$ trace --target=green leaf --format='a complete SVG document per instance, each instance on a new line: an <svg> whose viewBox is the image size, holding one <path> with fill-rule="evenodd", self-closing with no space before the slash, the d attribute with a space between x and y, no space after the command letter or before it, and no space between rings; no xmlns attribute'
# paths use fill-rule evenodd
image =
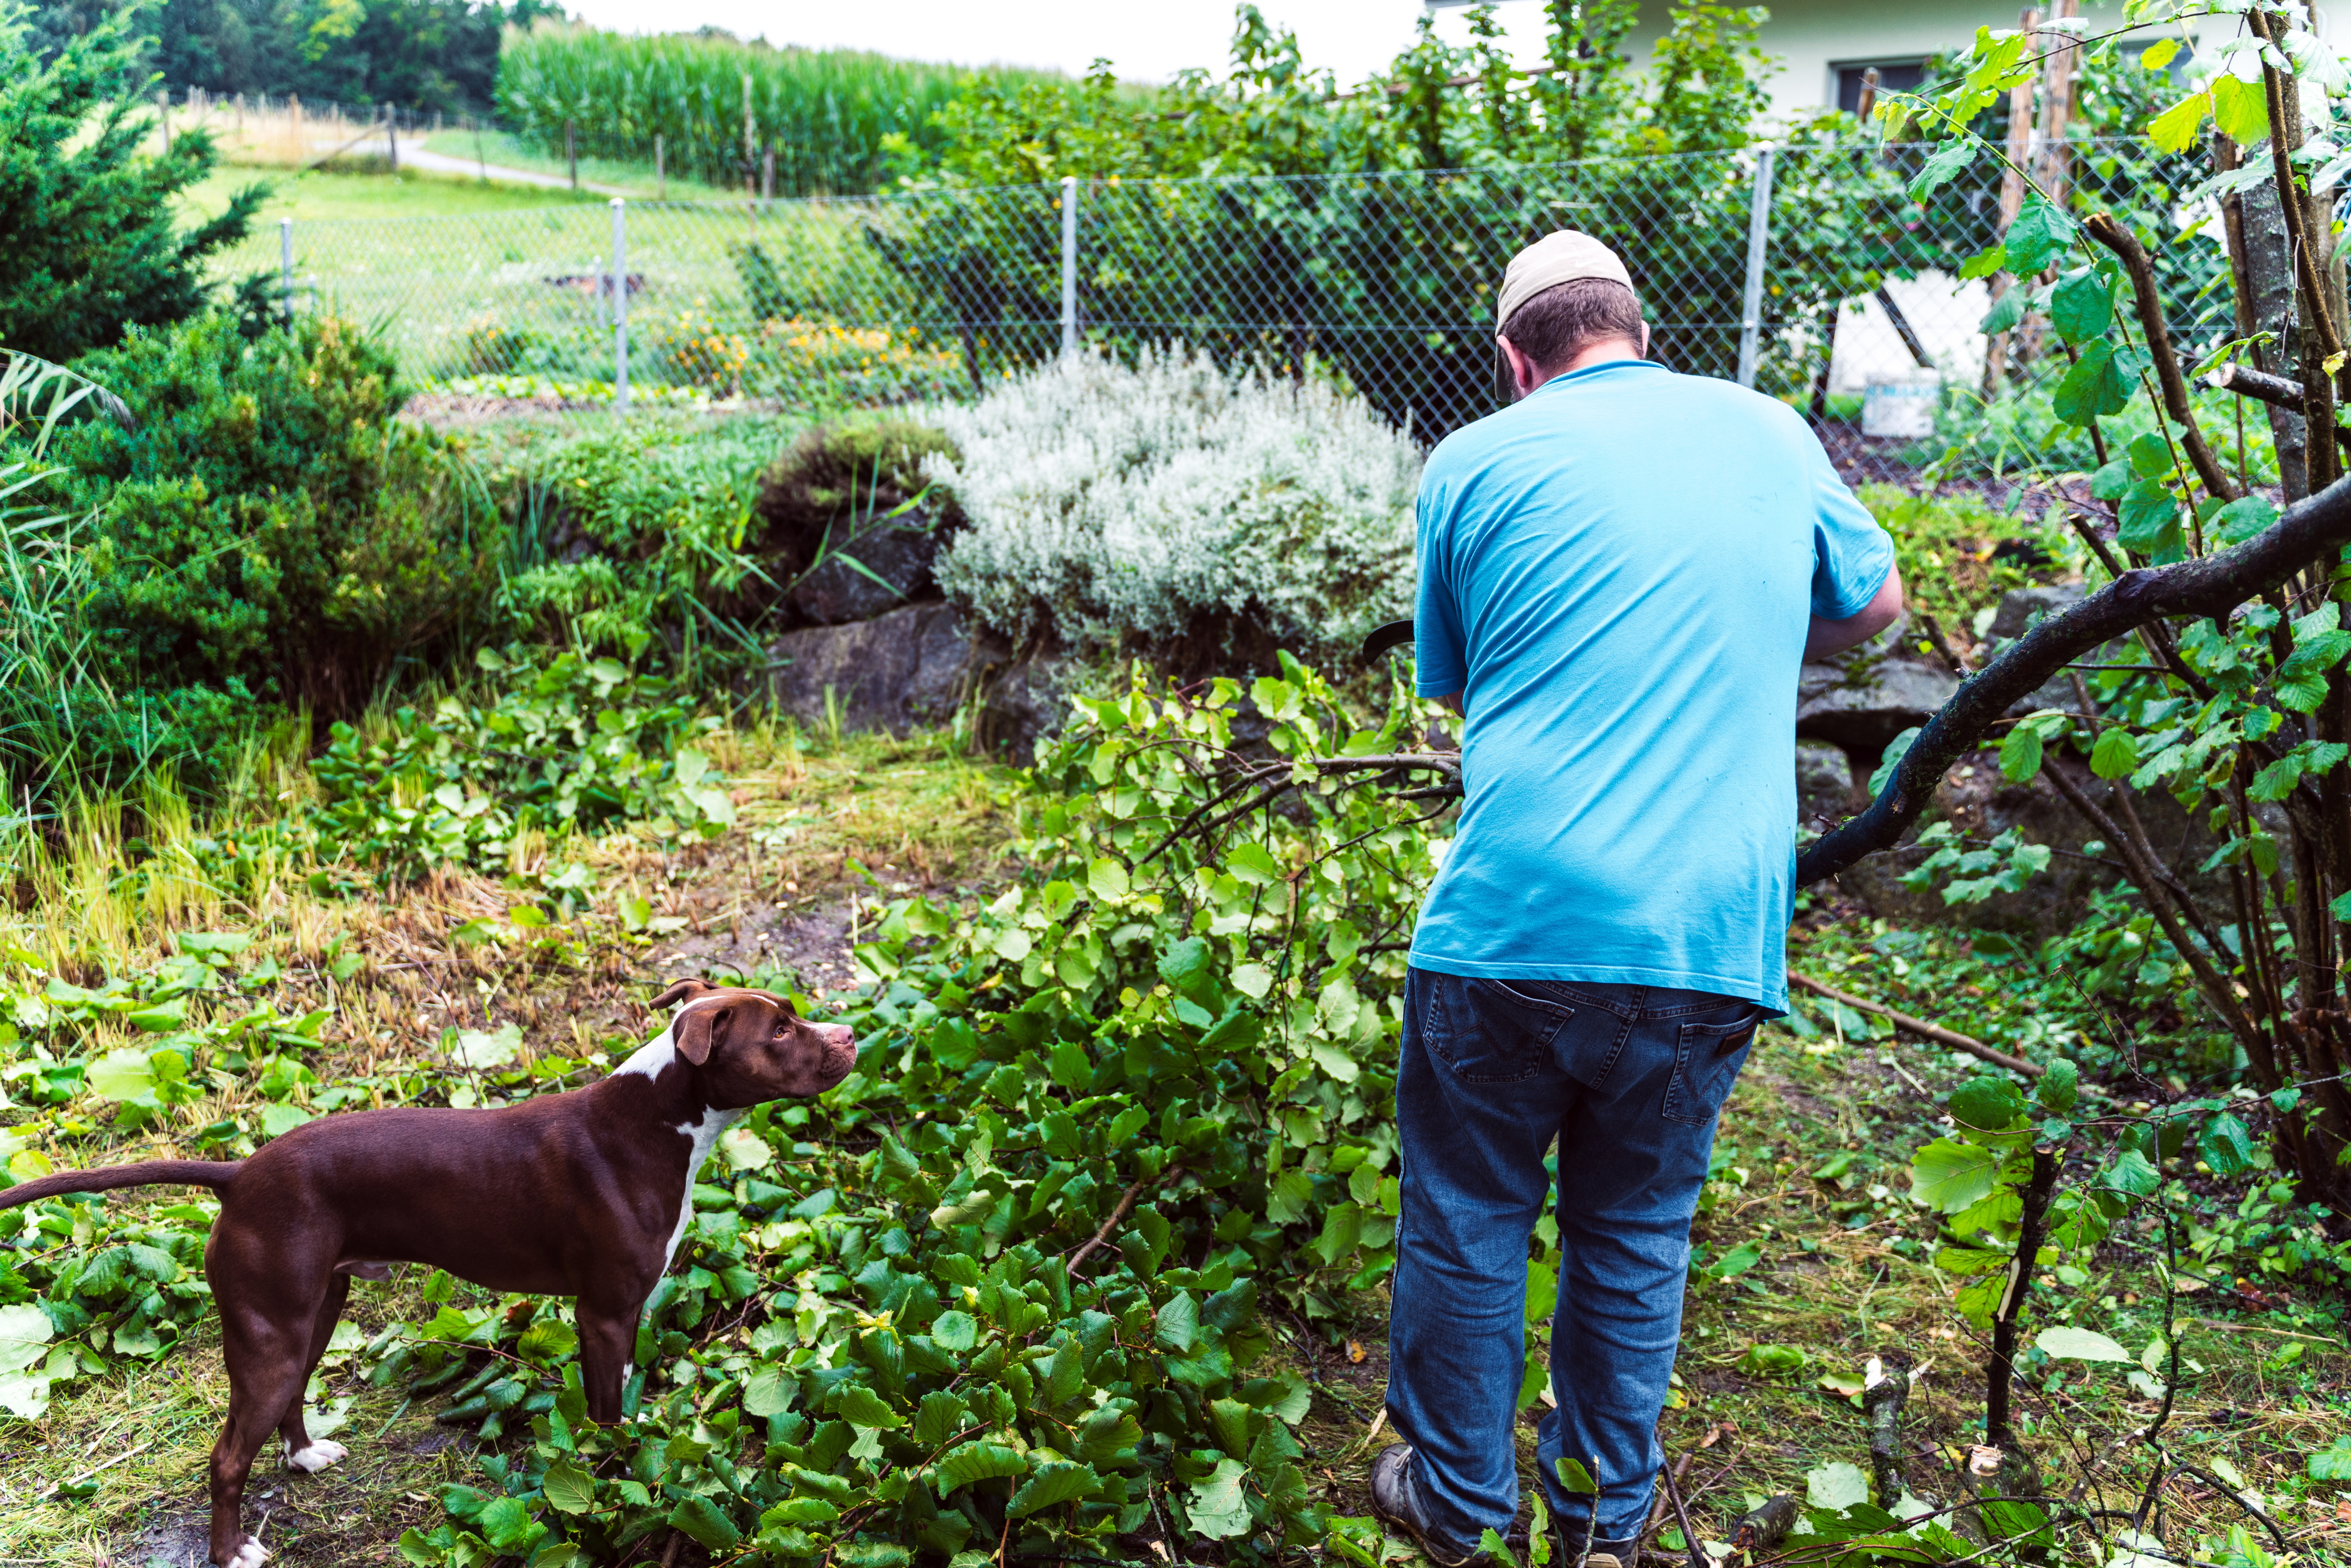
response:
<svg viewBox="0 0 2351 1568"><path fill-rule="evenodd" d="M167 1001L135 1009L126 1015L126 1020L136 1028L152 1032L170 1032L184 1028L186 1021L186 998L183 995L172 998Z"/></svg>
<svg viewBox="0 0 2351 1568"><path fill-rule="evenodd" d="M89 1067L85 1082L92 1097L106 1102L132 1102L151 1095L155 1084L145 1051L127 1047L111 1051Z"/></svg>
<svg viewBox="0 0 2351 1568"><path fill-rule="evenodd" d="M1759 1343L1749 1346L1736 1364L1736 1370L1750 1375L1774 1375L1802 1371L1807 1362L1804 1353L1796 1347L1771 1343Z"/></svg>
<svg viewBox="0 0 2351 1568"><path fill-rule="evenodd" d="M1064 1462L1049 1462L1040 1467L1012 1496L1006 1511L1011 1518L1023 1518L1045 1509L1073 1501L1092 1494L1100 1485L1100 1477L1087 1465Z"/></svg>
<svg viewBox="0 0 2351 1568"><path fill-rule="evenodd" d="M2078 1102L2078 1068L2071 1060L2057 1058L2048 1062L2043 1075L2034 1086L2035 1097L2043 1109L2057 1116L2067 1115Z"/></svg>
<svg viewBox="0 0 2351 1568"><path fill-rule="evenodd" d="M1191 1487L1186 1509L1193 1532L1209 1540L1226 1540L1248 1534L1252 1525L1242 1483L1247 1472L1241 1460L1228 1457L1220 1459L1210 1475Z"/></svg>
<svg viewBox="0 0 2351 1568"><path fill-rule="evenodd" d="M500 1495L485 1505L473 1521L476 1531L488 1544L501 1552L518 1555L545 1532L545 1527L535 1522L520 1499Z"/></svg>
<svg viewBox="0 0 2351 1568"><path fill-rule="evenodd" d="M2219 543L2229 546L2241 543L2274 525L2280 514L2274 503L2262 497L2253 496L2240 498L2220 507L2207 523L2207 533Z"/></svg>
<svg viewBox="0 0 2351 1568"><path fill-rule="evenodd" d="M1130 891L1130 879L1128 872L1119 862L1107 858L1096 858L1090 863L1088 873L1088 888L1095 897L1105 902L1115 903L1124 899Z"/></svg>
<svg viewBox="0 0 2351 1568"><path fill-rule="evenodd" d="M2117 725L2110 725L2101 731L2092 751L2090 762L2092 773L2100 779L2112 779L2127 777L2140 765L2137 739L2131 732Z"/></svg>
<svg viewBox="0 0 2351 1568"><path fill-rule="evenodd" d="M2225 73L2215 78L2210 87L2211 114L2222 132L2247 148L2268 138L2270 131L2265 89L2260 82L2247 83Z"/></svg>
<svg viewBox="0 0 2351 1568"><path fill-rule="evenodd" d="M701 1496L691 1496L678 1503L669 1518L669 1524L713 1552L729 1550L740 1542L742 1532L731 1518L708 1499Z"/></svg>
<svg viewBox="0 0 2351 1568"><path fill-rule="evenodd" d="M1196 1341L1199 1328L1197 1304L1188 1293L1179 1291L1159 1309L1154 1319L1154 1335L1157 1343L1178 1353L1189 1352Z"/></svg>
<svg viewBox="0 0 2351 1568"><path fill-rule="evenodd" d="M1873 798L1881 793L1893 778L1901 759L1917 738L1923 727L1911 727L1896 734L1887 744L1869 781L1868 788Z"/></svg>
<svg viewBox="0 0 2351 1568"><path fill-rule="evenodd" d="M958 1354L970 1352L977 1343L978 1326L976 1317L958 1310L952 1310L942 1313L931 1325L931 1337L941 1348Z"/></svg>
<svg viewBox="0 0 2351 1568"><path fill-rule="evenodd" d="M789 1409L798 1394L799 1383L779 1366L765 1365L753 1372L744 1385L741 1406L747 1414L764 1418L782 1414Z"/></svg>
<svg viewBox="0 0 2351 1568"><path fill-rule="evenodd" d="M1576 1458L1562 1457L1553 1460L1554 1473L1562 1489L1573 1495L1598 1496L1599 1488L1587 1467Z"/></svg>
<svg viewBox="0 0 2351 1568"><path fill-rule="evenodd" d="M2004 246L1996 243L1963 263L1959 275L1963 281L1991 277L2005 267L2006 255Z"/></svg>
<svg viewBox="0 0 2351 1568"><path fill-rule="evenodd" d="M2179 502L2167 486L2158 479L2143 478L2134 483L2120 502L2116 539L2125 549L2151 555L2160 552L2168 530L2176 534L2179 525Z"/></svg>
<svg viewBox="0 0 2351 1568"><path fill-rule="evenodd" d="M2086 426L2095 418L2119 413L2127 404L2133 390L2131 381L2124 375L2111 345L2102 339L2083 346L2078 360L2062 379L2053 397L2053 411L2056 418L2077 426Z"/></svg>
<svg viewBox="0 0 2351 1568"><path fill-rule="evenodd" d="M1977 149L1971 138L1960 137L1946 143L1931 153L1908 185L1908 193L1915 200L1924 201L1966 169L1973 161Z"/></svg>
<svg viewBox="0 0 2351 1568"><path fill-rule="evenodd" d="M935 1448L951 1439L962 1427L969 1413L967 1402L959 1396L942 1390L925 1394L911 1434L915 1440L927 1448Z"/></svg>
<svg viewBox="0 0 2351 1568"><path fill-rule="evenodd" d="M266 1138L277 1138L315 1118L310 1112L291 1104L274 1103L265 1106L259 1118L261 1131Z"/></svg>
<svg viewBox="0 0 2351 1568"><path fill-rule="evenodd" d="M2129 1364L2135 1360L2121 1344L2105 1334L2082 1328L2064 1325L2053 1325L2041 1330L2035 1340L2036 1346L2053 1359L2109 1362Z"/></svg>
<svg viewBox="0 0 2351 1568"><path fill-rule="evenodd" d="M869 1386L859 1383L849 1387L839 1396L834 1406L834 1413L855 1426L874 1428L894 1429L907 1424L907 1416L893 1409Z"/></svg>
<svg viewBox="0 0 2351 1568"><path fill-rule="evenodd" d="M1839 1461L1820 1466L1806 1473L1807 1501L1812 1507L1839 1511L1869 1501L1869 1484L1867 1476L1855 1464Z"/></svg>
<svg viewBox="0 0 2351 1568"><path fill-rule="evenodd" d="M2328 1448L2309 1454L2306 1463L2307 1475L2314 1480L2351 1481L2351 1433L2339 1433Z"/></svg>
<svg viewBox="0 0 2351 1568"><path fill-rule="evenodd" d="M594 1477L569 1455L562 1455L548 1467L541 1484L543 1492L549 1505L565 1513L585 1513L594 1508Z"/></svg>
<svg viewBox="0 0 2351 1568"><path fill-rule="evenodd" d="M2151 120L2147 128L2148 138L2162 152L2176 153L2185 152L2192 142L2203 120L2212 111L2212 97L2208 91L2191 95Z"/></svg>
<svg viewBox="0 0 2351 1568"><path fill-rule="evenodd" d="M2198 1145L2199 1154L2216 1176L2232 1177L2254 1167L2254 1153L2251 1133L2243 1120L2225 1111L2212 1117L2201 1131Z"/></svg>
<svg viewBox="0 0 2351 1568"><path fill-rule="evenodd" d="M1979 322L1978 331L1988 336L2008 331L2015 328L2023 318L2027 291L2021 287L2011 287L1994 302Z"/></svg>
<svg viewBox="0 0 2351 1568"><path fill-rule="evenodd" d="M1708 1276L1719 1280L1729 1279L1752 1268L1761 1259L1762 1251L1757 1244L1750 1241L1741 1243L1702 1270Z"/></svg>
<svg viewBox="0 0 2351 1568"><path fill-rule="evenodd" d="M450 1051L451 1059L460 1066L477 1070L504 1066L515 1061L524 1042L520 1025L509 1023L494 1031L460 1031Z"/></svg>
<svg viewBox="0 0 2351 1568"><path fill-rule="evenodd" d="M2081 268L2064 275L2053 290L2050 311L2051 323L2062 337L2077 345L2104 336L2112 324L2114 314L2113 284L2092 268Z"/></svg>
<svg viewBox="0 0 2351 1568"><path fill-rule="evenodd" d="M2002 774L2013 782L2022 783L2032 779L2040 771L2043 755L2043 741L2037 728L2028 724L2019 724L2011 729L2000 749L2000 765Z"/></svg>
<svg viewBox="0 0 2351 1568"><path fill-rule="evenodd" d="M2029 190L2023 207L2003 237L2010 269L2021 277L2028 277L2043 271L2072 245L2075 225L2059 207Z"/></svg>
<svg viewBox="0 0 2351 1568"><path fill-rule="evenodd" d="M1253 841L1247 841L1233 848L1226 856L1225 868L1238 880L1247 885L1264 886L1280 879L1280 866L1263 845Z"/></svg>
<svg viewBox="0 0 2351 1568"><path fill-rule="evenodd" d="M1985 1075L1970 1081L1952 1092L1946 1104L1956 1120L1963 1125L1983 1131L1995 1132L2008 1130L2024 1112L2024 1100L2014 1085L2007 1080Z"/></svg>
<svg viewBox="0 0 2351 1568"><path fill-rule="evenodd" d="M2132 1197L2144 1197L2153 1194L2159 1184L2158 1173L2139 1150L2134 1147L2126 1147L2118 1155L2114 1164L2103 1176L2101 1185Z"/></svg>
<svg viewBox="0 0 2351 1568"><path fill-rule="evenodd" d="M569 1355L579 1347L579 1335L574 1328L559 1320L549 1319L532 1323L519 1337L517 1343L517 1351L525 1360L543 1364Z"/></svg>
<svg viewBox="0 0 2351 1568"><path fill-rule="evenodd" d="M936 1469L943 1495L982 1480L1019 1476L1027 1471L1027 1460L1022 1454L1002 1444L976 1440L958 1447L941 1459Z"/></svg>
<svg viewBox="0 0 2351 1568"><path fill-rule="evenodd" d="M2001 1156L1999 1152L1939 1137L1921 1147L1914 1155L1910 1172L1914 1191L1922 1202L1943 1214L1959 1213L1992 1193Z"/></svg>

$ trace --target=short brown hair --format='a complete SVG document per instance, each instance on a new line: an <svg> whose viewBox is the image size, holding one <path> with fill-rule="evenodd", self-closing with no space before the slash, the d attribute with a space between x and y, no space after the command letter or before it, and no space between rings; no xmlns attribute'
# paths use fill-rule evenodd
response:
<svg viewBox="0 0 2351 1568"><path fill-rule="evenodd" d="M1549 372L1563 367L1592 344L1620 339L1640 344L1643 320L1638 298L1632 289L1610 278L1576 278L1536 293L1512 313L1501 333L1537 367Z"/></svg>

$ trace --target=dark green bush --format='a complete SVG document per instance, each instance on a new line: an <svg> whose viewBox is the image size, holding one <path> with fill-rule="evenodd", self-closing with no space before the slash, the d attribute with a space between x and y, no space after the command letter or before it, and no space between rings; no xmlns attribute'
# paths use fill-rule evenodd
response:
<svg viewBox="0 0 2351 1568"><path fill-rule="evenodd" d="M392 419L402 399L389 357L349 323L328 318L246 341L232 316L214 313L166 332L136 333L120 349L90 356L82 368L128 403L136 425L89 419L55 445L67 498L93 516L84 618L92 668L117 690L220 689L336 716L358 710L402 656L423 656L465 629L486 600L494 574L495 517L458 452L433 434Z"/></svg>

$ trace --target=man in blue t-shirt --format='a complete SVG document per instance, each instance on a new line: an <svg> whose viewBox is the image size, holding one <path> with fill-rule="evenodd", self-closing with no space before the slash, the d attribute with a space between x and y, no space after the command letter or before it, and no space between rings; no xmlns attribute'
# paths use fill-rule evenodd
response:
<svg viewBox="0 0 2351 1568"><path fill-rule="evenodd" d="M1483 1530L1509 1533L1519 1494L1512 1427L1523 1372L1528 1242L1547 1195L1546 1152L1557 1139L1558 1296L1537 1464L1571 1563L1629 1568L1662 1455L1654 1433L1676 1357L1691 1219L1721 1108L1761 1019L1782 1011L1796 827L1793 726L1801 661L1861 643L1893 622L1903 605L1890 540L1848 491L1802 417L1775 399L1646 361L1647 330L1624 264L1596 239L1562 231L1512 260L1498 302L1499 349L1519 398L1510 408L1452 434L1431 455L1418 496L1417 689L1459 706L1467 799L1413 942L1396 1095L1403 1168L1386 1405L1400 1437L1373 1466L1374 1506L1447 1566L1475 1558ZM1561 1483L1561 1459L1589 1472L1598 1497Z"/></svg>

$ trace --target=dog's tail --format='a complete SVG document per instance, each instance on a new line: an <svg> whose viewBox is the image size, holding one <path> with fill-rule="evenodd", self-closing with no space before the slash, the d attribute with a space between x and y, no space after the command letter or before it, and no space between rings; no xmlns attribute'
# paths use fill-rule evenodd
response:
<svg viewBox="0 0 2351 1568"><path fill-rule="evenodd" d="M56 1173L0 1190L0 1209L72 1193L98 1192L130 1186L163 1184L201 1186L218 1190L227 1187L241 1167L243 1161L165 1160L86 1171Z"/></svg>

